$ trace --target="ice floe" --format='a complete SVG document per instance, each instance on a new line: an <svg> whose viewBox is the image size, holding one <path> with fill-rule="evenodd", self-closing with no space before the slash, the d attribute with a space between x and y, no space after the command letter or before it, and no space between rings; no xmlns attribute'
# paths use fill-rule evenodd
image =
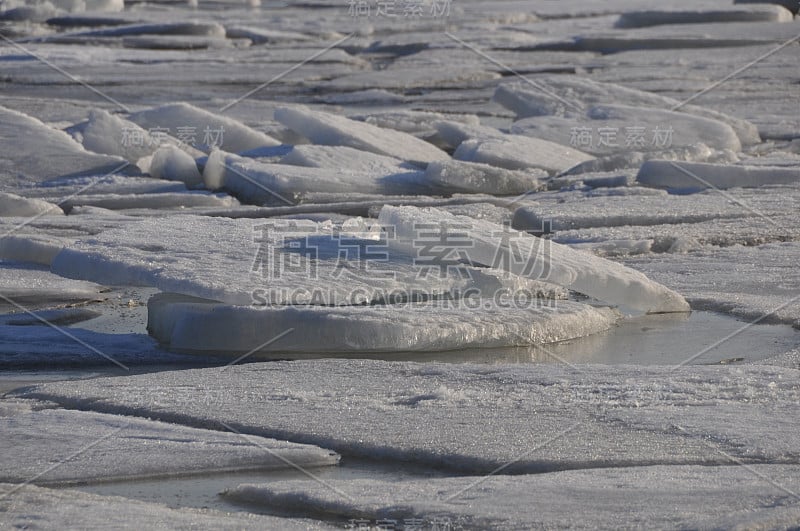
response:
<svg viewBox="0 0 800 531"><path fill-rule="evenodd" d="M652 186L679 191L694 191L710 188L725 189L737 187L755 187L767 185L788 184L800 182L800 167L791 168L701 163L673 162L666 160L649 160L642 165L636 178L637 182L647 186Z"/></svg>
<svg viewBox="0 0 800 531"><path fill-rule="evenodd" d="M458 160L482 163L512 170L540 169L553 173L558 173L585 161L592 160L592 156L570 147L545 140L519 135L506 135L485 139L473 139L462 142L455 151L453 157Z"/></svg>

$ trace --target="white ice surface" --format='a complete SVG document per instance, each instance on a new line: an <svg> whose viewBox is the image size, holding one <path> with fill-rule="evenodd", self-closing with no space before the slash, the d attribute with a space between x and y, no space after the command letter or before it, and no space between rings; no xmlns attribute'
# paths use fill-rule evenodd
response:
<svg viewBox="0 0 800 531"><path fill-rule="evenodd" d="M400 173L417 168L396 158L360 150L345 146L305 145L294 145L289 152L278 161L282 164L286 164L309 167L324 168L331 170L348 170L367 173L376 177L382 177L396 173Z"/></svg>
<svg viewBox="0 0 800 531"><path fill-rule="evenodd" d="M173 146L164 146L154 152L148 166L147 171L153 178L175 181L180 181L190 188L200 187L203 183L203 180L194 158L183 150Z"/></svg>
<svg viewBox="0 0 800 531"><path fill-rule="evenodd" d="M681 295L649 279L642 273L607 260L526 234L483 221L452 215L441 210L386 206L382 210L379 218L382 224L396 228L398 239L391 242L399 247L410 246L420 224L427 223L442 227L442 231L455 236L466 233L473 243L467 252L470 259L474 262L501 268L525 276L554 283L607 302L651 313L689 311L689 306Z"/></svg>
<svg viewBox="0 0 800 531"><path fill-rule="evenodd" d="M798 465L758 465L748 469L733 465L714 467L690 466L663 466L564 471L541 475L441 478L393 482L364 479L348 481L334 480L329 488L309 482L293 481L240 485L222 493L227 500L264 508L293 508L337 515L355 522L388 520L417 521L423 526L447 526L465 529L638 529L642 527L707 529L737 528L758 529L783 529L793 527L800 518L800 508L793 494L800 486Z"/></svg>
<svg viewBox="0 0 800 531"><path fill-rule="evenodd" d="M273 146L281 144L271 137L219 112L211 112L186 103L174 103L131 114L129 119L144 128L150 130L159 128L168 130L164 132L179 139L182 132L188 136L189 143L206 152L215 141L217 147L234 152L239 152L266 146ZM216 131L222 131L218 136Z"/></svg>
<svg viewBox="0 0 800 531"><path fill-rule="evenodd" d="M24 217L48 215L64 215L63 211L59 206L40 199L32 198L29 199L15 194L10 193L0 192L0 216L7 217L13 217L15 216ZM21 218L20 222L25 221Z"/></svg>
<svg viewBox="0 0 800 531"><path fill-rule="evenodd" d="M487 365L392 362L361 360L320 360L262 363L70 382L49 383L13 392L16 396L54 401L63 405L113 413L131 413L199 427L213 427L222 421L245 433L318 445L348 456L406 460L480 475L505 464L504 473L526 473L573 469L668 464L730 464L733 458L749 463L799 464L800 442L796 436L799 392L796 370L771 366L657 367L541 364Z"/></svg>
<svg viewBox="0 0 800 531"><path fill-rule="evenodd" d="M340 456L321 448L256 437L251 441L227 430L219 431L204 430L143 419L72 410L46 409L0 418L0 443L5 449L0 456L0 482L24 482L35 477L34 484L57 484L210 473L215 472L259 469L272 470L292 468L289 462L301 467L336 465Z"/></svg>
<svg viewBox="0 0 800 531"><path fill-rule="evenodd" d="M506 135L501 137L493 137L486 139L473 139L462 142L455 151L453 157L458 160L483 163L512 170L541 169L553 173L561 172L580 163L595 158L569 146L535 138L519 135Z"/></svg>
<svg viewBox="0 0 800 531"><path fill-rule="evenodd" d="M370 124L349 119L345 117L301 107L283 107L275 110L275 119L286 126L308 138L315 144L347 146L383 155L391 156L405 161L426 163L435 160L440 160L448 158L447 154L430 144L411 135L394 130L381 128Z"/></svg>
<svg viewBox="0 0 800 531"><path fill-rule="evenodd" d="M45 488L28 485L21 488L10 484L1 484L0 489L0 510L5 511L8 525L19 528L62 529L66 528L83 529L122 529L139 530L143 528L161 530L210 528L230 531L245 529L262 530L266 528L293 530L331 529L330 526L312 521L274 517L263 515L231 513L205 509L178 509L159 504L136 501L128 498L95 495L75 490Z"/></svg>
<svg viewBox="0 0 800 531"><path fill-rule="evenodd" d="M13 187L27 184L31 182L41 182L68 175L102 175L115 170L124 171L126 162L123 158L96 154L85 150L82 146L65 133L52 128L34 118L10 109L0 107L0 140L4 144L3 156L0 160L0 177L4 186Z"/></svg>
<svg viewBox="0 0 800 531"><path fill-rule="evenodd" d="M709 188L727 189L737 187L754 187L766 185L800 183L800 167L773 167L676 162L661 160L649 160L642 165L636 179L640 184L681 191L690 191Z"/></svg>
<svg viewBox="0 0 800 531"><path fill-rule="evenodd" d="M534 116L515 122L510 129L512 133L535 137L570 146L598 156L633 151L655 151L689 146L701 143L713 149L739 151L742 146L736 133L730 125L714 119L662 109L616 104L592 105L584 115L576 113L569 116ZM582 130L588 138L582 140L578 135Z"/></svg>
<svg viewBox="0 0 800 531"><path fill-rule="evenodd" d="M561 116L566 113L583 112L591 105L604 104L612 104L622 102L626 105L664 109L675 109L681 102L671 98L625 86L594 81L590 79L573 76L550 76L539 80L535 86L519 82L499 85L494 95L494 100L512 110L520 117L547 115ZM757 128L749 122L703 107L687 104L679 107L681 112L718 120L728 124L734 129L743 145L751 145L760 141Z"/></svg>
<svg viewBox="0 0 800 531"><path fill-rule="evenodd" d="M501 168L487 164L464 162L456 160L435 161L428 164L424 175L431 183L456 192L485 193L499 195L521 194L541 189L544 185L543 180L547 178L547 172L539 169L528 169L524 171L518 171Z"/></svg>
<svg viewBox="0 0 800 531"><path fill-rule="evenodd" d="M363 352L430 352L474 348L487 348L550 343L591 335L611 328L620 316L614 311L569 301L536 301L534 295L528 304L521 302L517 308L511 301L513 293L508 289L507 301L501 302L476 298L448 303L408 303L367 306L338 306L333 308L317 305L256 308L252 307L217 305L155 297L148 304L148 329L153 336L174 351L234 353L272 352L315 353L325 354Z"/></svg>

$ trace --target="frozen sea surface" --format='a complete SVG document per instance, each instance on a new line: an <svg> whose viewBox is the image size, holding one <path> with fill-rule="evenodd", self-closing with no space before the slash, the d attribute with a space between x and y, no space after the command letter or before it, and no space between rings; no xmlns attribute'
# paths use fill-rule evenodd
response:
<svg viewBox="0 0 800 531"><path fill-rule="evenodd" d="M797 2L702 1L564 1L286 2L229 0L170 2L0 0L0 448L0 527L79 528L83 527L321 529L333 526L418 529L641 528L798 528L800 285L800 136Z"/></svg>

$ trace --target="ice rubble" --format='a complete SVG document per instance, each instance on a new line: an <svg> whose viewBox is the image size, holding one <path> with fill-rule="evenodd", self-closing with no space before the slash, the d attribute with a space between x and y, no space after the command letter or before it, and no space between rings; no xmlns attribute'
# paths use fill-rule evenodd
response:
<svg viewBox="0 0 800 531"><path fill-rule="evenodd" d="M0 440L6 449L0 456L0 482L24 482L34 478L36 484L58 484L198 474L227 471L260 469L269 470L293 468L286 461L302 467L330 466L338 463L339 456L330 451L317 447L261 438L248 442L236 433L206 430L136 418L129 418L99 413L56 409L44 409L0 418ZM41 464L47 461L63 461L60 466L48 470Z"/></svg>
<svg viewBox="0 0 800 531"><path fill-rule="evenodd" d="M718 152L701 143L693 145L673 148L657 151L628 151L599 157L576 165L563 172L560 176L577 176L585 173L617 171L627 169L638 169L647 161L656 159L671 161L690 161L705 162L709 161L717 163L726 162L734 162L738 159L735 154L729 151Z"/></svg>
<svg viewBox="0 0 800 531"><path fill-rule="evenodd" d="M737 527L759 529L792 527L800 517L800 508L784 504L787 492L798 489L799 465L756 465L748 470L743 467L661 466L619 469L573 470L540 475L442 478L393 482L370 479L336 480L326 486L294 481L239 485L221 493L226 499L253 507L308 510L360 521L395 521L417 522L421 525L476 529L541 529L576 528L614 529L639 527L712 529ZM770 478L772 486L761 478Z"/></svg>
<svg viewBox="0 0 800 531"><path fill-rule="evenodd" d="M800 458L800 442L795 435L799 393L796 370L772 366L658 367L616 366L570 366L558 364L489 365L394 362L343 359L245 364L226 368L195 369L130 376L44 384L11 392L12 396L53 401L69 408L88 408L105 413L146 415L158 420L203 427L225 422L245 433L318 445L346 456L407 461L474 474L488 473L501 465L510 474L608 467L731 464L732 458L746 462L796 464ZM214 397L213 407L209 407L206 397Z"/></svg>
<svg viewBox="0 0 800 531"><path fill-rule="evenodd" d="M497 102L513 111L520 117L556 115L554 116L568 116L573 112L583 113L588 106L623 102L627 105L639 107L651 107L659 109L676 109L681 103L677 100L657 94L615 84L599 82L586 78L571 76L549 76L537 80L537 84L544 87L546 91L540 90L533 86L518 82L498 85L493 98ZM680 112L715 120L731 125L743 145L757 144L761 140L756 126L749 122L700 106L686 104L679 107ZM552 96L558 95L560 100Z"/></svg>
<svg viewBox="0 0 800 531"><path fill-rule="evenodd" d="M756 187L768 185L790 184L800 182L800 168L794 167L779 167L700 163L675 162L664 160L649 160L642 165L636 179L640 184L680 191L695 191L710 188L725 189L737 187Z"/></svg>
<svg viewBox="0 0 800 531"><path fill-rule="evenodd" d="M120 172L127 171L125 158L95 154L87 151L64 132L52 128L38 120L25 114L0 106L0 134L4 147L3 156L0 160L0 173L4 187L14 187L34 182L48 181L58 177L82 175L101 175L116 170Z"/></svg>
<svg viewBox="0 0 800 531"><path fill-rule="evenodd" d="M245 125L239 121L217 113L213 113L186 103L174 103L134 113L129 116L129 120L148 130L162 130L166 133L177 138L186 135L189 144L206 151L215 146L233 152L240 152L267 146L277 146L279 142L265 134Z"/></svg>
<svg viewBox="0 0 800 531"><path fill-rule="evenodd" d="M690 146L701 143L713 149L739 151L741 146L738 136L731 126L718 120L664 109L637 107L616 104L592 105L584 115L576 114L569 116L541 116L531 117L515 122L510 129L512 133L534 137L574 147L594 155L604 155L634 151L656 151ZM582 131L584 136L578 136Z"/></svg>
<svg viewBox="0 0 800 531"><path fill-rule="evenodd" d="M410 248L419 224L431 224L442 227L442 231L457 237L461 233L467 233L472 243L468 253L471 262L502 268L517 274L551 282L610 303L650 313L689 311L689 306L679 294L649 279L639 272L600 258L506 228L488 222L455 216L440 210L385 206L381 211L379 219L382 225L393 227L397 234L397 240L390 240L390 244L402 248Z"/></svg>
<svg viewBox="0 0 800 531"><path fill-rule="evenodd" d="M95 529L110 528L136 531L144 528L158 530L211 528L228 531L275 529L284 529L288 531L307 531L313 529L332 529L332 527L308 520L281 518L271 516L201 509L172 508L162 504L143 502L124 497L103 496L70 489L53 489L26 485L0 484L0 507L8 524L15 528L31 528L35 526L45 529Z"/></svg>
<svg viewBox="0 0 800 531"><path fill-rule="evenodd" d="M540 301L531 293L525 299L507 289L504 301L474 298L447 303L423 302L361 306L270 306L259 308L202 303L194 300L184 301L169 296L152 298L148 304L148 329L153 336L174 351L242 353L266 352L321 353L377 352L390 353L400 351L431 352L470 348L485 348L550 343L590 335L611 328L619 317L614 311L567 301ZM274 343L270 340L290 331ZM236 330L234 335L225 332Z"/></svg>
<svg viewBox="0 0 800 531"><path fill-rule="evenodd" d="M23 216L25 217L47 215L63 215L64 211L59 206L40 199L22 197L18 195L10 193L0 192L0 216L5 217Z"/></svg>
<svg viewBox="0 0 800 531"><path fill-rule="evenodd" d="M282 107L275 110L275 119L317 144L346 146L383 155L391 156L405 161L425 163L448 158L447 154L429 143L406 133L390 129L384 129L367 123L355 121L345 117L301 107Z"/></svg>
<svg viewBox="0 0 800 531"><path fill-rule="evenodd" d="M471 139L462 142L455 151L453 157L458 160L483 163L512 170L540 169L553 173L558 173L585 161L592 160L592 156L570 147L540 139L518 135L505 135L501 137Z"/></svg>

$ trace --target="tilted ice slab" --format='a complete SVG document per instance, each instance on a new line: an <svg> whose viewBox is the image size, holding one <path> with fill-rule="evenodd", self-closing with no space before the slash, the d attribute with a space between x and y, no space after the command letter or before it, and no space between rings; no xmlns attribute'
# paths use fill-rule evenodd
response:
<svg viewBox="0 0 800 531"><path fill-rule="evenodd" d="M340 457L336 453L316 447L260 438L249 442L238 434L225 431L210 431L153 421L98 413L59 409L31 412L0 418L0 439L5 449L0 458L0 482L23 482L34 478L35 484L69 483L183 475L239 470L292 468L287 461L301 467L336 465ZM61 466L50 468L42 463L59 462Z"/></svg>
<svg viewBox="0 0 800 531"><path fill-rule="evenodd" d="M512 170L535 169L542 169L552 173L561 172L577 164L595 158L590 155L568 146L536 138L519 135L507 135L485 139L473 139L462 142L455 151L453 157L458 160L483 163Z"/></svg>
<svg viewBox="0 0 800 531"><path fill-rule="evenodd" d="M619 28L638 28L669 24L684 24L722 22L791 22L793 18L792 13L782 6L776 5L754 5L754 6L713 10L654 10L630 11L622 14L614 25Z"/></svg>
<svg viewBox="0 0 800 531"><path fill-rule="evenodd" d="M284 529L288 531L306 531L312 529L332 529L332 527L309 520L283 518L249 513L226 512L204 509L172 508L161 504L144 502L122 497L96 495L77 490L44 488L31 485L0 484L0 510L9 526L22 529L36 526L43 529L96 529L107 528L137 530L145 528L156 530L189 529L200 529L204 528L237 531L244 529L262 530L267 529Z"/></svg>
<svg viewBox="0 0 800 531"><path fill-rule="evenodd" d="M466 253L472 262L500 268L524 276L554 283L607 302L651 313L689 311L689 306L681 295L649 279L643 274L619 264L520 232L515 231L487 222L453 215L437 209L421 209L414 207L397 207L387 206L382 209L379 218L383 226L393 226L398 238L389 242L399 248L410 247L420 224L431 224L441 227L442 232L456 238L467 233L472 244Z"/></svg>
<svg viewBox="0 0 800 531"><path fill-rule="evenodd" d="M732 314L747 319L767 323L785 323L800 328L800 304L797 287L800 283L797 265L797 259L800 247L796 242L766 244L755 247L737 245L721 249L708 247L686 255L674 254L632 258L626 262L669 286L678 287L692 303L693 307Z"/></svg>
<svg viewBox="0 0 800 531"><path fill-rule="evenodd" d="M731 126L721 121L662 109L613 104L593 105L584 115L566 116L535 116L515 122L510 129L512 133L535 137L570 146L595 155L603 155L633 151L655 151L688 146L702 143L713 149L739 151L741 146L738 136Z"/></svg>
<svg viewBox="0 0 800 531"><path fill-rule="evenodd" d="M469 348L484 348L543 344L581 337L606 330L614 325L620 315L612 310L568 301L541 301L531 291L526 294L527 299L517 298L518 304L512 302L521 292L508 289L504 293L506 299L476 298L416 303L380 304L369 306L269 306L262 308L205 304L168 296L156 296L148 302L148 329L155 338L177 351L242 353L265 352L326 353L415 351L430 352Z"/></svg>
<svg viewBox="0 0 800 531"><path fill-rule="evenodd" d="M115 194L79 195L63 201L64 208L68 211L77 206L94 206L114 210L146 208L153 209L178 209L197 206L206 207L229 208L237 206L239 203L236 199L225 194L215 194L203 191L188 191L180 193L171 192L146 194Z"/></svg>
<svg viewBox="0 0 800 531"><path fill-rule="evenodd" d="M531 288L530 281L496 271L452 264L443 269L433 265L429 274L415 262L415 255L394 252L356 219L350 222L353 232L333 233L330 224L298 220L271 220L214 218L186 215L129 222L81 240L58 253L52 263L52 272L70 278L85 279L112 285L137 285L234 304L304 304L349 305L379 301L395 293L428 298L454 298L468 290L489 294L501 289Z"/></svg>
<svg viewBox="0 0 800 531"><path fill-rule="evenodd" d="M528 365L489 365L389 362L366 360L318 360L314 361L257 363L229 367L165 372L144 375L49 383L13 392L16 396L54 401L65 406L121 414L137 414L199 427L218 427L220 420L245 433L318 445L348 456L405 460L477 474L490 472L503 465L505 475L570 469L671 464L731 464L731 457L749 463L800 464L800 441L797 437L799 392L796 370L761 366L671 367Z"/></svg>
<svg viewBox="0 0 800 531"><path fill-rule="evenodd" d="M724 189L738 187L757 187L767 185L789 184L800 182L800 168L752 166L677 162L661 160L649 160L642 165L636 179L640 184L674 190L690 191L711 188Z"/></svg>
<svg viewBox="0 0 800 531"><path fill-rule="evenodd" d="M294 145L290 151L278 161L283 164L309 167L324 168L331 170L347 170L366 173L377 177L381 177L397 173L406 172L419 169L399 159L356 149L345 146L333 146L311 145Z"/></svg>
<svg viewBox="0 0 800 531"><path fill-rule="evenodd" d="M436 130L436 134L433 140L439 144L455 150L462 142L472 139L477 139L504 138L506 134L495 128L487 126L464 123L447 120L435 122L433 126Z"/></svg>
<svg viewBox="0 0 800 531"><path fill-rule="evenodd" d="M189 144L203 150L209 150L212 144L219 148L234 152L239 152L266 146L275 146L281 143L261 132L255 130L232 118L204 110L186 103L174 103L131 114L128 119L149 131L166 129L165 133L180 139L183 135Z"/></svg>
<svg viewBox="0 0 800 531"><path fill-rule="evenodd" d="M709 161L718 162L736 162L736 155L728 151L720 152L713 150L704 144L696 144L689 146L678 147L657 151L628 151L604 156L575 165L562 173L563 176L572 175L579 175L584 173L617 171L627 169L637 169L649 160L656 160L705 162Z"/></svg>
<svg viewBox="0 0 800 531"><path fill-rule="evenodd" d="M0 177L4 186L9 187L50 180L58 177L74 175L103 175L116 170L121 171L126 170L126 161L122 158L96 154L87 151L67 134L52 128L32 117L0 106L0 138L3 144L3 152L0 158Z"/></svg>
<svg viewBox="0 0 800 531"><path fill-rule="evenodd" d="M531 169L524 171L517 171L500 168L486 164L465 162L455 160L435 161L428 164L424 176L433 184L458 192L487 193L487 194L504 195L520 194L541 189L544 185L542 181L548 177L547 171L536 169Z"/></svg>
<svg viewBox="0 0 800 531"><path fill-rule="evenodd" d="M345 117L301 107L280 107L275 112L275 119L296 132L310 139L313 143L327 145L340 145L398 158L405 161L425 163L449 158L447 154L429 143L406 133L390 129L384 129L367 123L355 121Z"/></svg>
<svg viewBox="0 0 800 531"><path fill-rule="evenodd" d="M296 481L283 481L259 484L243 484L222 492L224 499L251 507L302 510L334 515L354 521L383 521L414 522L430 528L437 526L471 529L634 529L639 527L709 529L736 528L759 529L792 527L800 518L800 509L793 503L786 504L787 494L800 488L798 465L757 465L748 468L733 466L663 466L562 471L548 474L516 476L499 475L488 477L431 478L394 482L370 479L334 480L325 485Z"/></svg>
<svg viewBox="0 0 800 531"><path fill-rule="evenodd" d="M628 194L612 195L595 192L573 192L545 193L535 195L533 204L521 206L515 211L512 226L519 230L541 231L544 223L554 232L594 227L607 227L631 225L651 225L689 223L723 219L739 219L745 217L757 217L755 213L746 210L715 191L687 196L670 195L664 192L653 194Z"/></svg>
<svg viewBox="0 0 800 531"><path fill-rule="evenodd" d="M203 176L206 187L212 190L226 189L247 203L289 205L298 201L303 194L310 192L344 193L409 194L431 191L422 172L397 168L393 172L379 175L371 171L310 167L287 164L265 163L216 150L209 156L204 169Z"/></svg>
<svg viewBox="0 0 800 531"><path fill-rule="evenodd" d="M477 115L471 114L445 114L427 111L398 110L352 116L354 118L379 127L392 129L419 136L432 136L436 131L434 124L441 121L450 121L471 126L480 126L480 121Z"/></svg>
<svg viewBox="0 0 800 531"><path fill-rule="evenodd" d="M203 183L203 179L196 162L194 158L183 150L173 146L163 146L154 152L145 169L153 178L184 182L187 187L200 187Z"/></svg>
<svg viewBox="0 0 800 531"><path fill-rule="evenodd" d="M18 195L10 193L0 192L0 216L5 217L23 216L24 217L48 215L64 215L63 211L58 205L39 199L22 197Z"/></svg>
<svg viewBox="0 0 800 531"><path fill-rule="evenodd" d="M494 93L493 100L516 113L520 117L551 115L561 116L576 112L583 113L589 106L601 104L614 104L622 102L626 105L674 110L719 121L729 125L735 130L742 144L747 145L759 143L760 139L756 126L749 122L703 107L690 104L680 105L679 101L668 97L619 85L594 81L590 79L573 76L550 76L536 80L543 90L523 83L500 84Z"/></svg>

